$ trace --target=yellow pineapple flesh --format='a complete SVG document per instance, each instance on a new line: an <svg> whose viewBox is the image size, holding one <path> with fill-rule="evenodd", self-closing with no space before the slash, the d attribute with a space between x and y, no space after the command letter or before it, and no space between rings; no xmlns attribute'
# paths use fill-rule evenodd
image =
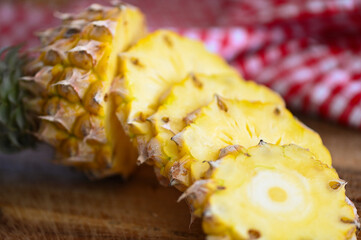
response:
<svg viewBox="0 0 361 240"><path fill-rule="evenodd" d="M208 173L208 183L203 182L202 187L206 189L210 186L207 197L202 200L205 207L203 213L203 229L210 239L331 239L356 239L355 233L360 226L355 207L345 195L345 182L339 178L335 170L317 159L310 151L295 145L289 145L281 146L263 143L249 149L241 148L236 152L228 153L222 158L215 161Z"/></svg>
<svg viewBox="0 0 361 240"><path fill-rule="evenodd" d="M30 64L27 69L38 70L30 83L35 88L41 89L41 99L37 111L42 120L38 137L55 147L58 161L81 169L95 177L100 177L112 174L121 174L125 177L129 175L135 166L128 158L136 158L136 151L126 137L121 127L117 122L113 100L112 82L116 72L117 62L117 54L126 50L145 34L145 21L141 12L133 6L122 4L110 7L93 4L83 12L76 14L59 14L63 24L56 28L48 30L40 34L42 45L39 58Z"/></svg>
<svg viewBox="0 0 361 240"><path fill-rule="evenodd" d="M293 143L308 149L326 164L331 166L331 158L329 152L323 144L319 135L299 122L284 106L276 103L268 103L233 100L226 99L216 96L210 104L200 109L195 115L192 122L179 133L175 135L172 139L178 146L178 156L170 160L164 170L176 184L188 186L202 177L208 166L208 162L216 159L231 149L224 148L233 145L240 145L244 147L250 147L258 144L260 140L275 144L281 145Z"/></svg>
<svg viewBox="0 0 361 240"><path fill-rule="evenodd" d="M189 76L181 82L173 86L170 91L164 99L156 112L148 118L151 122L155 136L149 142L147 146L148 157L155 166L160 169L160 174L166 176L164 172L164 167L167 163L169 159L175 159L178 155L178 150L176 144L170 139L176 134L180 132L186 125L192 121L191 117L193 112L199 108L208 104L213 98L215 94L221 95L242 100L269 102L277 103L283 106L283 101L281 97L267 88L250 81L243 81L240 77L232 75L214 75L210 76L197 74Z"/></svg>
<svg viewBox="0 0 361 240"><path fill-rule="evenodd" d="M189 75L202 74L209 75L220 74L237 75L234 69L229 66L223 59L207 51L201 43L180 36L170 31L161 30L150 34L141 40L128 51L120 55L118 94L120 102L117 112L117 115L126 131L138 147L140 156L139 162L144 162L146 159L146 143L154 136L148 118L155 112L162 101L162 98L173 85L182 81Z"/></svg>

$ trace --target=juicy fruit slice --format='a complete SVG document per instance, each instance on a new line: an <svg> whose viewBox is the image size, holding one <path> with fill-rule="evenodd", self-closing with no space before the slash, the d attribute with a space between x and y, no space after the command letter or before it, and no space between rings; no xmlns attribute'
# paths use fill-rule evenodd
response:
<svg viewBox="0 0 361 240"><path fill-rule="evenodd" d="M121 79L119 95L123 99L119 107L117 113L127 133L136 140L142 159L139 161L145 161L144 156L145 144L153 135L150 125L146 119L155 112L161 102L162 98L173 85L185 79L188 75L195 74L204 74L208 75L219 74L230 74L237 75L234 69L227 65L225 61L219 57L207 51L203 45L199 42L184 38L172 32L161 30L153 33L142 39L126 53L122 54L119 68L119 72Z"/></svg>
<svg viewBox="0 0 361 240"><path fill-rule="evenodd" d="M202 177L204 169L209 165L205 162L214 160L228 151L233 150L225 147L232 145L239 145L247 148L253 146L257 145L260 140L275 144L281 145L293 143L308 149L326 164L331 166L331 158L319 135L306 127L293 117L291 113L281 105L272 103L251 102L245 101L220 99L220 97L216 97L208 106L201 108L194 118L192 123L172 138L178 145L180 158L174 158L167 165L166 170L172 178L174 178L187 186L194 181ZM182 169L182 174L177 173ZM223 151L219 151L224 147Z"/></svg>
<svg viewBox="0 0 361 240"><path fill-rule="evenodd" d="M216 239L334 239L356 239L355 233L359 225L355 208L345 195L345 182L339 178L335 170L317 160L311 152L295 145L280 146L264 143L246 150L242 149L237 153L229 154L215 162L216 167L212 169L209 178L218 184L218 190L212 192L205 201L206 205L203 222L204 231Z"/></svg>
<svg viewBox="0 0 361 240"><path fill-rule="evenodd" d="M192 112L203 106L207 105L213 98L215 94L243 100L267 102L277 103L283 106L283 101L281 97L264 86L258 85L253 82L245 81L236 76L217 75L209 76L197 74L189 76L181 82L173 86L169 93L162 102L156 113L148 118L151 121L153 129L156 135L150 142L147 147L148 153L148 157L156 167L161 168L161 175L163 172L163 168L169 160L178 156L178 150L176 144L170 139L176 134L180 132L192 119L187 116L192 116Z"/></svg>
<svg viewBox="0 0 361 240"><path fill-rule="evenodd" d="M41 107L38 111L42 121L38 136L56 148L57 159L62 163L80 168L96 177L100 177L113 174L129 175L135 166L128 158L136 158L136 152L132 145L125 135L115 115L115 110L112 83L116 71L117 59L117 54L126 50L145 34L145 26L144 17L138 9L131 6L122 4L113 7L109 7L93 4L86 10L75 15L64 14L60 16L63 21L60 27L48 30L40 34L43 47L40 51L40 57L27 67L36 73L30 84L34 84L33 88L41 89L39 97L42 102Z"/></svg>

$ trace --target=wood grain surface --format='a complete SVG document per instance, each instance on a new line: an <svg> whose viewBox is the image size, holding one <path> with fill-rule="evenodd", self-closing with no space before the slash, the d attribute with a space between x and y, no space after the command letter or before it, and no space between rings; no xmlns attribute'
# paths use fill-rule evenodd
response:
<svg viewBox="0 0 361 240"><path fill-rule="evenodd" d="M42 145L35 151L27 151L14 155L0 155L0 240L32 240L55 239L63 240L103 239L107 240L140 239L204 239L199 219L189 228L190 217L188 208L184 202L176 203L180 193L174 189L159 186L150 167L142 165L131 179L124 181L118 177L97 181L90 181L80 173L63 166L53 164L48 160L52 153L49 147ZM308 119L302 119L308 125L320 133L326 145L331 151L334 161L334 166L338 171L341 177L347 181L347 194L361 212L361 132L341 127L321 121Z"/></svg>

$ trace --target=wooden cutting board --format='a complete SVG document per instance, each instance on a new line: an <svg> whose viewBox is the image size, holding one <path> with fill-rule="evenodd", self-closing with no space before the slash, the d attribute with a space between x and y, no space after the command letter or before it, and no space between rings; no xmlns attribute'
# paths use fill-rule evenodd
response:
<svg viewBox="0 0 361 240"><path fill-rule="evenodd" d="M188 208L184 202L176 203L180 193L176 190L159 186L150 167L142 166L132 178L126 182L118 177L97 181L90 181L80 173L63 166L56 165L49 162L51 151L49 147L42 145L35 151L26 151L12 156L0 155L0 239L29 240L56 239L63 240L103 239L101 240L146 239L204 239L199 219L189 227L190 216ZM320 133L326 145L333 155L334 165L341 177L347 181L347 194L361 213L361 131L345 128L321 121L308 119L303 119L306 124Z"/></svg>

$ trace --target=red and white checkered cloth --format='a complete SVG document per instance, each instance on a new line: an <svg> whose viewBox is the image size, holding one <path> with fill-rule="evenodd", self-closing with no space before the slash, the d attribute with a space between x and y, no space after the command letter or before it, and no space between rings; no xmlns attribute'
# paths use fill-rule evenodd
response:
<svg viewBox="0 0 361 240"><path fill-rule="evenodd" d="M160 27L170 27L186 36L203 41L210 50L223 56L241 72L244 77L269 86L281 94L291 108L320 116L350 126L361 128L361 0L245 0L210 0L204 1L182 0L130 0L129 2L140 7L147 15L148 22L152 29ZM81 0L58 9L53 7L25 4L0 3L0 47L23 42L30 46L38 44L33 32L55 25L58 21L51 16L54 10L65 11L78 9L90 4L88 0ZM108 1L96 1L101 4Z"/></svg>

